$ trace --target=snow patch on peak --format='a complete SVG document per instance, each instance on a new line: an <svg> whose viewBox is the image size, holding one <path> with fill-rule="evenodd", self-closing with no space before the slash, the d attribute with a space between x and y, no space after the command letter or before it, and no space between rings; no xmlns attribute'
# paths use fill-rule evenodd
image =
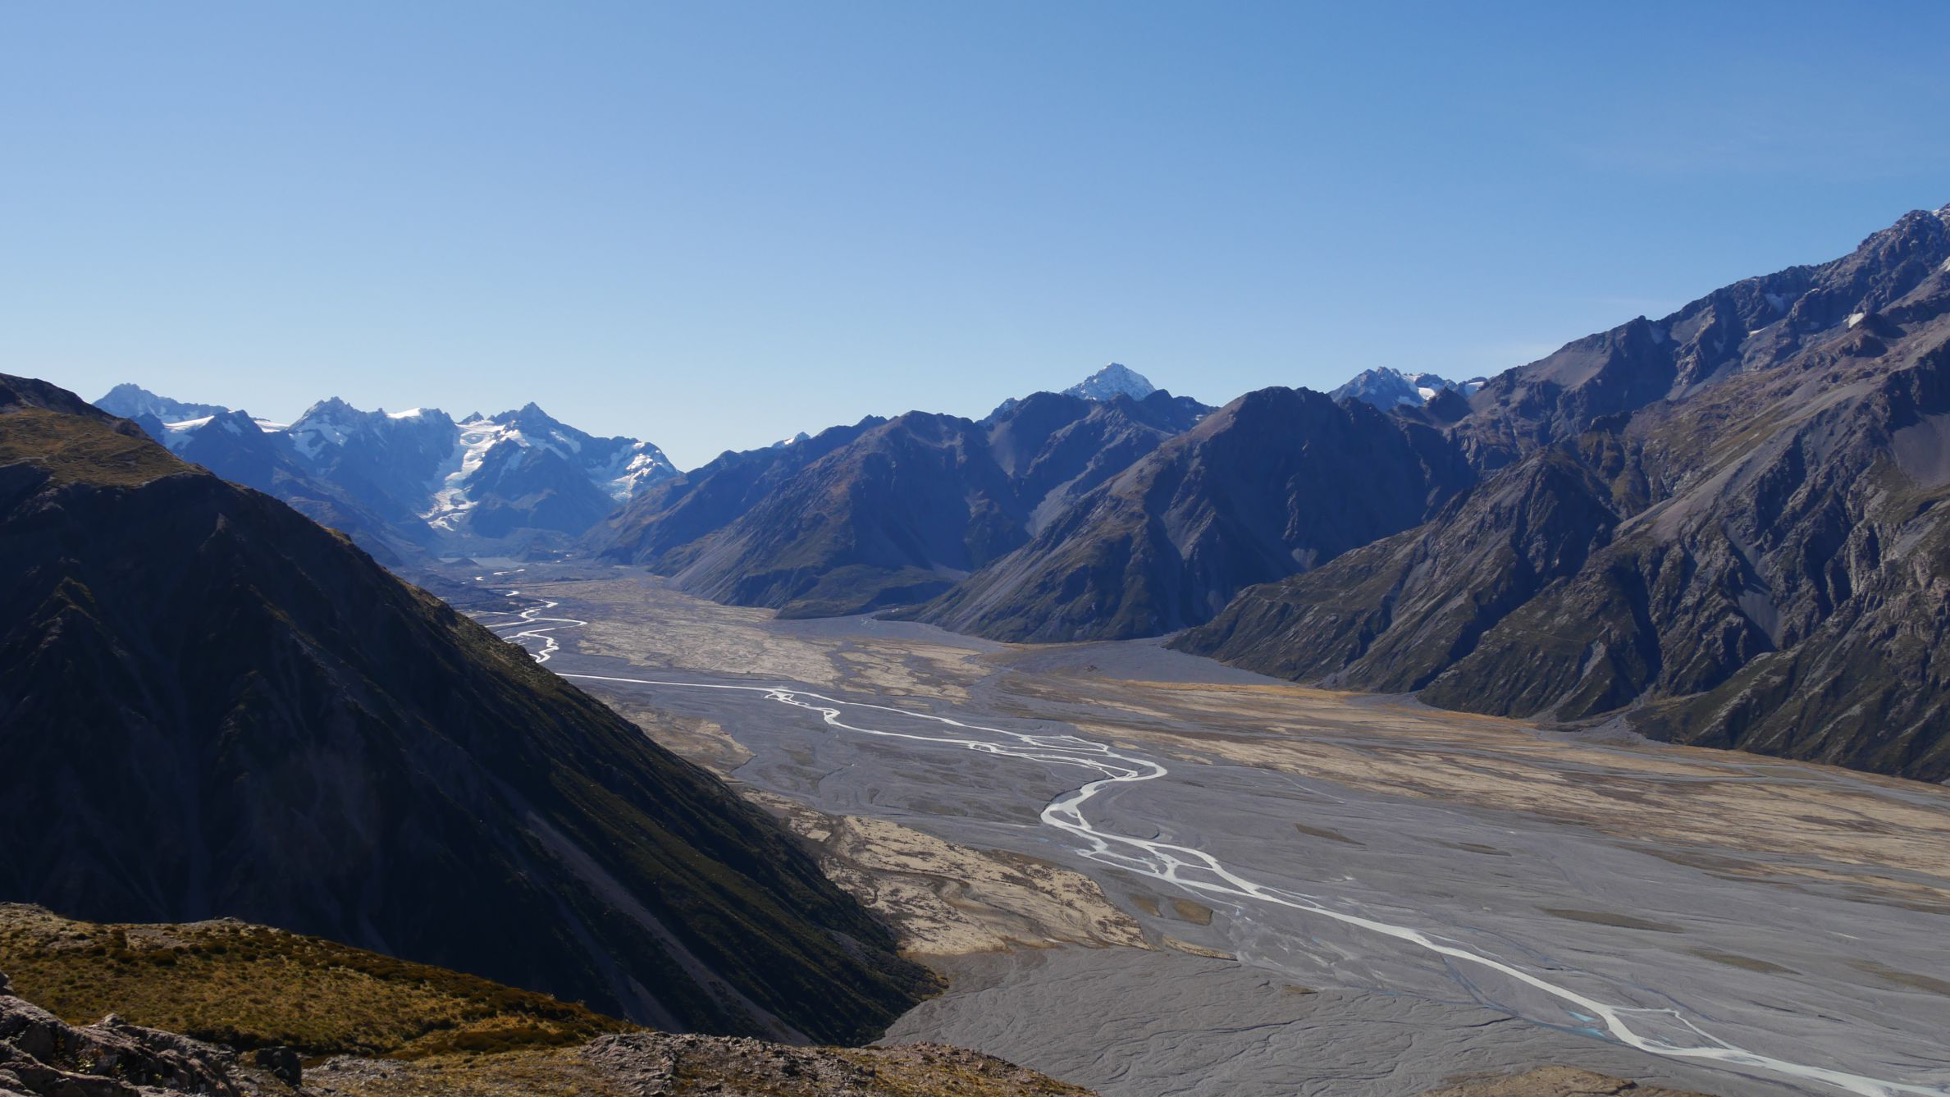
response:
<svg viewBox="0 0 1958 1100"><path fill-rule="evenodd" d="M1086 378L1080 383L1063 391L1067 395L1098 401L1108 401L1119 395L1125 395L1138 400L1146 397L1158 388L1145 377L1121 364L1111 362Z"/></svg>
<svg viewBox="0 0 1958 1100"><path fill-rule="evenodd" d="M1454 391L1465 397L1473 394L1487 382L1486 378L1478 377L1463 381L1454 381L1432 373L1411 373L1384 367L1376 367L1364 371L1327 394L1336 401L1352 398L1389 412L1396 407L1421 407L1444 391Z"/></svg>

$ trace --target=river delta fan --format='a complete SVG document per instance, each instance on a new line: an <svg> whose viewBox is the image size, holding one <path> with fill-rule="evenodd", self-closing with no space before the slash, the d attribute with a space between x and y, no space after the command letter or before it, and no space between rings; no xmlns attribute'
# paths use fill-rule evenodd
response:
<svg viewBox="0 0 1958 1100"><path fill-rule="evenodd" d="M181 921L229 914L535 989L646 1023L702 1031L850 1041L872 1035L927 988L928 974L894 955L892 935L828 882L794 841L708 776L654 745L642 732L432 596L397 581L351 544L272 499L187 466L136 429L43 382L0 376L0 568L17 580L0 593L0 746L18 783L0 807L0 894L89 920Z"/></svg>

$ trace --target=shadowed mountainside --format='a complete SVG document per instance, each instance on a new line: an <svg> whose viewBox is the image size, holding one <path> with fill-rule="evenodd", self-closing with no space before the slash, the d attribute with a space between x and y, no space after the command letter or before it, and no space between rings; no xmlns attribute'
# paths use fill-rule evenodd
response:
<svg viewBox="0 0 1958 1100"><path fill-rule="evenodd" d="M777 447L721 456L715 462L654 489L602 526L586 543L604 560L643 564L673 576L685 590L726 602L780 608L785 616L835 615L926 600L1021 544L1080 497L1208 412L1196 402L1157 391L1140 400L1119 393L1102 400L1046 392L1007 404L983 422L915 411L890 420L871 419Z"/></svg>
<svg viewBox="0 0 1958 1100"><path fill-rule="evenodd" d="M1911 214L1840 261L1736 283L1655 324L1642 319L1491 381L1455 430L1465 452L1495 472L1427 524L1354 551L1300 576L1249 590L1214 621L1177 639L1174 646L1275 675L1360 690L1413 691L1439 707L1576 722L1628 711L1634 729L1670 740L1791 756L1939 781L1948 776L1948 551L1949 211Z"/></svg>
<svg viewBox="0 0 1958 1100"><path fill-rule="evenodd" d="M661 1027L834 1040L867 1038L914 1001L929 976L895 955L892 935L828 882L796 842L705 774L654 745L641 731L432 596L397 581L349 543L272 499L185 465L139 431L46 383L0 376L0 563L10 580L0 597L0 752L17 781L0 804L0 895L100 921L184 921L229 914L538 990Z"/></svg>
<svg viewBox="0 0 1958 1100"><path fill-rule="evenodd" d="M1247 394L1165 443L1074 503L1025 546L987 567L929 605L920 617L947 628L1005 640L1050 642L1147 636L1204 622L1248 584L1276 579L1422 521L1434 507L1471 482L1469 468L1436 428L1390 417L1361 401L1337 402L1309 390L1274 388Z"/></svg>

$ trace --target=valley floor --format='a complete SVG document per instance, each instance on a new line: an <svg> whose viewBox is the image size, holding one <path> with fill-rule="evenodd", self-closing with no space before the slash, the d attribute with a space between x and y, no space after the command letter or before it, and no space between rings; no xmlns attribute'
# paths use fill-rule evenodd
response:
<svg viewBox="0 0 1958 1100"><path fill-rule="evenodd" d="M721 773L821 847L829 873L905 929L908 947L952 979L950 991L899 1020L888 1039L963 1044L1096 1090L1125 1093L1420 1093L1486 1074L1565 1065L1672 1089L1716 1093L1941 1093L1949 1091L1948 791L1944 788L1775 759L1651 744L1609 730L1574 736L1382 698L1313 691L1139 643L1004 647L911 624L857 618L790 622L681 596L642 574L592 567L528 565L465 569L453 579L484 586L477 614L686 756Z"/></svg>

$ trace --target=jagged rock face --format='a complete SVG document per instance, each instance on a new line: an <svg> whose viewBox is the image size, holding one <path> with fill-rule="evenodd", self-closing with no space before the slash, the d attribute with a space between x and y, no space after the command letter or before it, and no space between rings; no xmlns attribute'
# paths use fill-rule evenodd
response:
<svg viewBox="0 0 1958 1100"><path fill-rule="evenodd" d="M1062 641L1154 635L1208 620L1245 586L1298 572L1360 545L1419 523L1431 509L1469 483L1468 469L1438 431L1426 425L1394 420L1359 402L1339 404L1313 391L1273 388L1246 395L1160 447L1082 499L1023 548L988 567L927 607L924 619L954 629L1014 641Z"/></svg>
<svg viewBox="0 0 1958 1100"><path fill-rule="evenodd" d="M652 492L606 525L607 536L595 542L600 558L644 563L673 576L687 590L726 602L780 608L785 615L834 615L926 600L1021 544L1071 503L1191 424L1206 410L1199 404L1158 391L1139 401L1120 393L1103 400L1042 393L1009 404L982 422L918 412L828 431L813 438L723 458Z"/></svg>
<svg viewBox="0 0 1958 1100"><path fill-rule="evenodd" d="M236 1056L227 1049L171 1033L131 1025L112 1015L91 1026L77 1027L12 994L0 974L0 1091L25 1095L66 1096L108 1096L158 1094L240 1095L240 1089L232 1077Z"/></svg>
<svg viewBox="0 0 1958 1100"><path fill-rule="evenodd" d="M1439 707L1585 722L1623 711L1639 731L1673 740L1787 755L1938 781L1948 777L1948 239L1944 212L1911 215L1842 261L1737 284L1675 314L1668 331L1766 323L1753 337L1701 339L1663 370L1639 374L1638 321L1490 384L1502 394L1536 393L1529 403L1483 405L1460 428L1468 452L1506 455L1497 472L1432 522L1281 583L1250 590L1212 623L1177 640L1176 646L1281 676L1367 690L1412 691ZM1608 349L1573 372L1575 349ZM1542 389L1555 376L1573 385Z"/></svg>
<svg viewBox="0 0 1958 1100"><path fill-rule="evenodd" d="M0 897L37 902L86 919L159 922L232 915L486 976L652 1023L710 1031L852 1039L872 1034L911 1003L924 973L895 957L893 937L829 883L793 840L710 778L655 746L643 733L439 601L394 579L350 544L275 501L186 466L137 431L42 383L0 377L0 570L0 753L19 782L0 803Z"/></svg>
<svg viewBox="0 0 1958 1100"><path fill-rule="evenodd" d="M1739 373L1761 371L1795 357L1821 336L1861 315L1867 317L1899 301L1949 263L1949 209L1935 213L1914 211L1889 229L1871 236L1852 254L1826 264L1791 268L1724 287L1655 322L1641 317L1609 331L1574 341L1545 359L1498 375L1470 398L1475 414L1456 429L1456 435L1482 468L1498 467L1554 440L1576 436L1598 418L1640 410L1661 401L1678 402L1710 384Z"/></svg>

